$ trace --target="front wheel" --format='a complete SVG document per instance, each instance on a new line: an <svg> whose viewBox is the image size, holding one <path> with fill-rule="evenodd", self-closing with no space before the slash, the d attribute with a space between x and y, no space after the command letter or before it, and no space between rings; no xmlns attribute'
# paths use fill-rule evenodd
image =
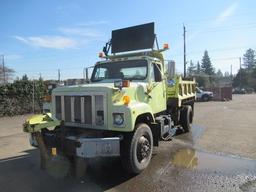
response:
<svg viewBox="0 0 256 192"><path fill-rule="evenodd" d="M153 138L152 133L150 127L146 124L142 123L135 126L135 132L131 135L124 137L124 139L121 153L122 162L123 166L128 172L137 174L141 172L147 167L150 162L152 156L153 146Z"/></svg>

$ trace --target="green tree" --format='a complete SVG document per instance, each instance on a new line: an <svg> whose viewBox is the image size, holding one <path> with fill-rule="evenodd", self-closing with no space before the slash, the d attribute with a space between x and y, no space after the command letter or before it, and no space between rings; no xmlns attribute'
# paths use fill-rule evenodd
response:
<svg viewBox="0 0 256 192"><path fill-rule="evenodd" d="M230 77L230 75L228 71L227 70L224 74L224 77Z"/></svg>
<svg viewBox="0 0 256 192"><path fill-rule="evenodd" d="M198 60L197 64L196 73L199 74L200 74L201 70L200 62Z"/></svg>
<svg viewBox="0 0 256 192"><path fill-rule="evenodd" d="M196 81L198 85L198 87L205 87L203 88L208 87L210 86L209 77L202 73L200 75L199 73L196 77Z"/></svg>
<svg viewBox="0 0 256 192"><path fill-rule="evenodd" d="M223 74L220 69L219 69L216 74L217 77L223 77Z"/></svg>
<svg viewBox="0 0 256 192"><path fill-rule="evenodd" d="M248 74L245 69L240 69L236 75L233 80L233 87L247 87L248 85Z"/></svg>
<svg viewBox="0 0 256 192"><path fill-rule="evenodd" d="M246 66L244 67L250 71L256 66L256 57L255 52L254 50L250 48L250 49L247 50L243 57L243 61L245 63L242 65Z"/></svg>
<svg viewBox="0 0 256 192"><path fill-rule="evenodd" d="M29 80L27 75L25 74L24 74L21 79L23 81L28 81Z"/></svg>
<svg viewBox="0 0 256 192"><path fill-rule="evenodd" d="M196 71L196 67L192 61L191 59L190 62L188 69L188 74L189 76L193 76L194 75Z"/></svg>
<svg viewBox="0 0 256 192"><path fill-rule="evenodd" d="M214 75L214 69L211 62L210 58L208 54L208 53L207 49L204 53L201 64L201 69L205 74L210 75Z"/></svg>
<svg viewBox="0 0 256 192"><path fill-rule="evenodd" d="M13 75L15 72L14 70L10 68L5 66L4 69L2 65L1 64L0 69L0 84L4 83L4 79L5 81L5 83L11 80L12 80Z"/></svg>
<svg viewBox="0 0 256 192"><path fill-rule="evenodd" d="M256 67L254 68L249 72L248 81L248 87L251 88L253 88L256 92Z"/></svg>

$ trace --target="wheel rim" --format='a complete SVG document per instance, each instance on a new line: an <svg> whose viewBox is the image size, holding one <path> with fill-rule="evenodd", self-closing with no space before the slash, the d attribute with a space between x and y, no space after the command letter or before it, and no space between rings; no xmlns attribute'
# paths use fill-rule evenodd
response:
<svg viewBox="0 0 256 192"><path fill-rule="evenodd" d="M137 148L137 158L139 163L142 163L148 160L150 155L151 148L150 143L147 137L143 136L141 136L138 141Z"/></svg>

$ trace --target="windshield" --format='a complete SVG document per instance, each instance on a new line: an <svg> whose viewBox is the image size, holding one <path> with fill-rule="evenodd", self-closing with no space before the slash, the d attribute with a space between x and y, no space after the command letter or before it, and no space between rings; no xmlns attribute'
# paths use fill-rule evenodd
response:
<svg viewBox="0 0 256 192"><path fill-rule="evenodd" d="M119 79L138 80L142 80L146 79L148 71L147 61L145 60L126 60L128 61L123 61L113 62L101 64L96 65L93 71L91 81L94 82L105 80Z"/></svg>

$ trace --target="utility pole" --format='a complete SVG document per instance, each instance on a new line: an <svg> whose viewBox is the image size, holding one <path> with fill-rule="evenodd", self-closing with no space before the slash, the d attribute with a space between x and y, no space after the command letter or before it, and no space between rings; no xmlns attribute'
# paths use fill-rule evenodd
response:
<svg viewBox="0 0 256 192"><path fill-rule="evenodd" d="M33 107L32 105L33 109L32 107L33 111L33 115L35 112L35 82L33 77L33 84L32 97L32 103Z"/></svg>
<svg viewBox="0 0 256 192"><path fill-rule="evenodd" d="M186 77L186 28L184 24L183 25L183 31L184 45L184 77Z"/></svg>
<svg viewBox="0 0 256 192"><path fill-rule="evenodd" d="M242 78L241 74L242 76L241 72L241 68L242 62L241 61L241 57L239 57L239 66L240 64L239 69L240 67L239 72L239 83L240 81L239 85L241 85L238 87L242 88L241 87L242 82L241 84L242 79L240 78Z"/></svg>
<svg viewBox="0 0 256 192"><path fill-rule="evenodd" d="M85 68L83 68L83 78L85 81Z"/></svg>
<svg viewBox="0 0 256 192"><path fill-rule="evenodd" d="M6 80L5 67L4 55L0 55L2 56L2 60L3 74L3 84L5 84Z"/></svg>
<svg viewBox="0 0 256 192"><path fill-rule="evenodd" d="M60 84L60 69L58 69L58 81Z"/></svg>
<svg viewBox="0 0 256 192"><path fill-rule="evenodd" d="M230 70L230 75L232 79L232 65L231 63Z"/></svg>

